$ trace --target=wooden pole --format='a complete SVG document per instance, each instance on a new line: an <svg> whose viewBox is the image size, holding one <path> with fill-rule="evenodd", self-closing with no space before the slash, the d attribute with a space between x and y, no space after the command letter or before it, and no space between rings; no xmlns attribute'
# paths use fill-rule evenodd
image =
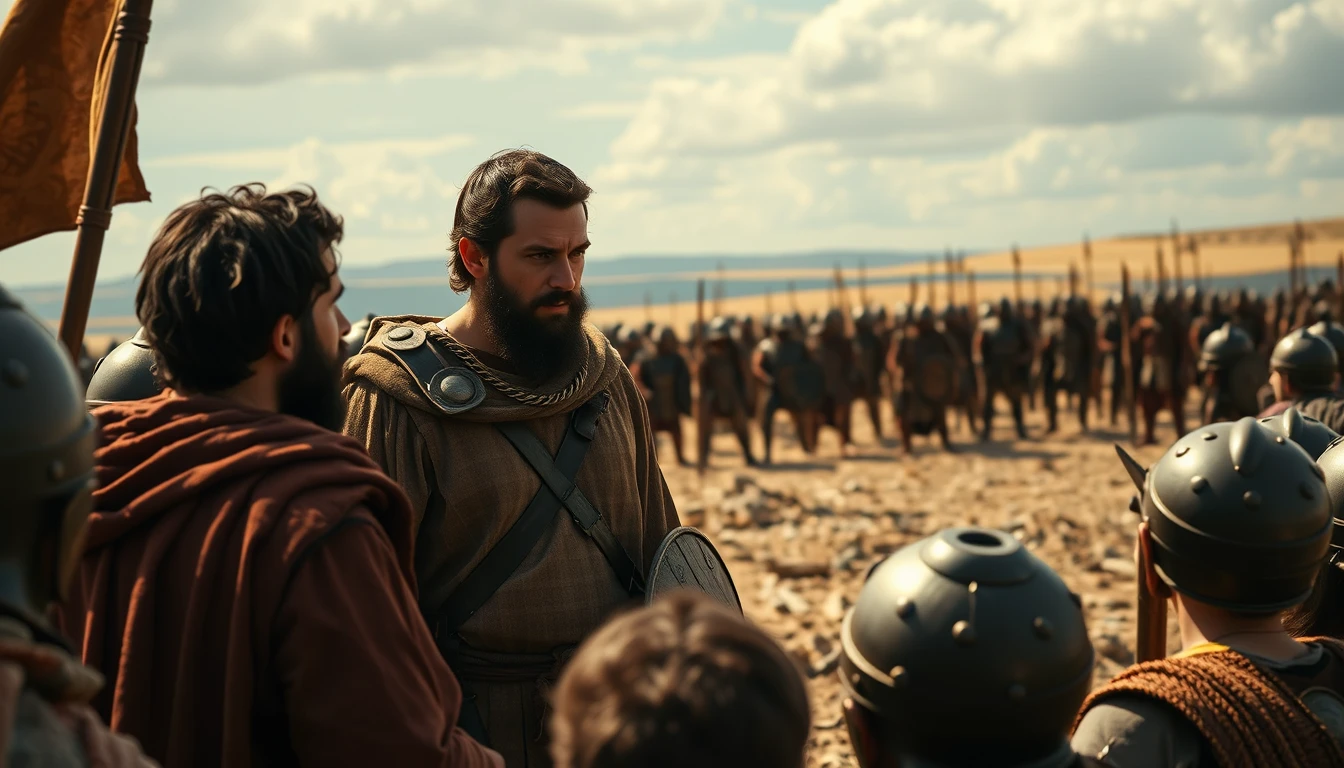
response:
<svg viewBox="0 0 1344 768"><path fill-rule="evenodd" d="M1012 248L1013 279L1014 287L1014 299L1020 312L1023 301L1021 283L1021 255L1018 247L1015 243Z"/></svg>
<svg viewBox="0 0 1344 768"><path fill-rule="evenodd" d="M1143 281L1144 291L1147 292L1151 291L1153 286L1151 268L1146 266L1143 271Z"/></svg>
<svg viewBox="0 0 1344 768"><path fill-rule="evenodd" d="M697 359L700 359L700 355L703 349L703 342L706 330L705 325L704 309L705 297L705 280L702 278L697 281L697 300L696 327L693 336L693 340L696 352Z"/></svg>
<svg viewBox="0 0 1344 768"><path fill-rule="evenodd" d="M978 324L979 314L979 307L976 292L975 275L973 271L965 272L967 285L969 306L973 326Z"/></svg>
<svg viewBox="0 0 1344 768"><path fill-rule="evenodd" d="M1344 322L1344 251L1340 251L1337 261L1336 290L1336 304L1337 302L1336 314L1337 322Z"/></svg>
<svg viewBox="0 0 1344 768"><path fill-rule="evenodd" d="M118 178L134 114L134 99L150 28L151 0L126 0L114 26L111 54L111 65L102 111L98 118L91 161L82 203L77 219L77 233L75 249L60 318L58 336L78 365L106 231L110 226Z"/></svg>
<svg viewBox="0 0 1344 768"><path fill-rule="evenodd" d="M909 290L908 305L912 308L918 303L918 282L916 277L912 275L909 281Z"/></svg>
<svg viewBox="0 0 1344 768"><path fill-rule="evenodd" d="M927 261L928 279L928 287L927 285L928 300L927 304L931 309L935 306L937 301L936 286L936 260L931 258Z"/></svg>
<svg viewBox="0 0 1344 768"><path fill-rule="evenodd" d="M1178 295L1183 291L1181 256L1182 255L1179 229L1177 221L1173 218L1171 232L1171 246L1173 255L1175 290Z"/></svg>
<svg viewBox="0 0 1344 768"><path fill-rule="evenodd" d="M1070 298L1076 298L1079 290L1079 277L1078 270L1075 264L1070 263L1068 270L1068 294Z"/></svg>
<svg viewBox="0 0 1344 768"><path fill-rule="evenodd" d="M1093 251L1089 236L1085 234L1083 246L1083 252L1084 266L1086 273L1086 282L1087 294L1089 301L1093 300L1095 296L1095 289L1093 259Z"/></svg>
<svg viewBox="0 0 1344 768"><path fill-rule="evenodd" d="M947 286L947 302L949 306L955 306L956 302L955 295L955 285L954 262L950 248L945 251L944 259L945 261L945 274Z"/></svg>
<svg viewBox="0 0 1344 768"><path fill-rule="evenodd" d="M1192 234L1190 234L1187 243L1187 250L1190 254L1194 276L1195 284L1197 289L1202 288L1207 284L1207 276L1203 273L1201 269L1199 247L1197 238Z"/></svg>
<svg viewBox="0 0 1344 768"><path fill-rule="evenodd" d="M1155 243L1155 263L1158 294L1165 294L1167 291L1167 275L1165 265L1164 257L1160 240Z"/></svg>
<svg viewBox="0 0 1344 768"><path fill-rule="evenodd" d="M788 287L791 309L794 313L798 312L798 306L796 294L796 286L794 281L789 281Z"/></svg>
<svg viewBox="0 0 1344 768"><path fill-rule="evenodd" d="M1130 277L1127 265L1121 263L1121 290L1122 300L1120 308L1121 334L1121 364L1124 388L1124 403L1128 422L1130 442L1137 445L1138 434L1134 386L1131 335L1134 318L1131 317L1131 304Z"/></svg>
<svg viewBox="0 0 1344 768"><path fill-rule="evenodd" d="M859 283L860 301L863 307L867 308L869 305L867 290L866 273L866 262L860 259L858 277Z"/></svg>

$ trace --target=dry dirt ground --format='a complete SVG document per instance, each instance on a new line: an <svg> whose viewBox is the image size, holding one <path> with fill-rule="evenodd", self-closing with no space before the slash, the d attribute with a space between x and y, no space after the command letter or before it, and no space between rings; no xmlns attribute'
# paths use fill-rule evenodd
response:
<svg viewBox="0 0 1344 768"><path fill-rule="evenodd" d="M775 466L762 470L746 469L732 435L721 432L714 437L710 469L704 477L676 464L666 435L659 438L664 471L684 523L706 530L720 548L735 579L747 616L762 626L790 652L808 676L814 720L809 767L854 765L841 715L841 690L836 676L841 618L856 597L869 566L897 548L948 526L981 525L1010 531L1063 577L1082 598L1098 658L1093 685L1100 685L1132 661L1135 638L1135 571L1131 555L1137 516L1126 509L1134 490L1118 460L1113 445L1129 441L1123 413L1117 428L1104 421L1088 435L1080 434L1075 418L1062 412L1060 433L1045 437L1043 408L1028 413L1028 440L1016 441L1005 403L1000 403L993 443L979 444L964 426L952 429L957 455L942 452L935 440L916 439L914 455L906 455L897 440L877 441L858 405L854 415L858 456L841 460L837 434L824 429L817 456L808 457L800 450L782 413L776 433ZM1159 458L1175 436L1168 420L1158 421L1161 446L1131 450L1145 466ZM884 431L895 434L890 405L884 404ZM1194 424L1193 406L1187 406L1187 424ZM693 431L687 431L687 448L693 453Z"/></svg>

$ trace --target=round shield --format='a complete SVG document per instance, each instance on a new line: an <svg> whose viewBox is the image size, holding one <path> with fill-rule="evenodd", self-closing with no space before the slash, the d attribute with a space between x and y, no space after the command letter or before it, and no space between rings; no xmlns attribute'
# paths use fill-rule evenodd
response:
<svg viewBox="0 0 1344 768"><path fill-rule="evenodd" d="M1261 353L1253 352L1246 355L1236 362L1229 373L1229 387L1232 401L1243 414L1253 415L1259 412L1259 392L1269 381L1269 364Z"/></svg>
<svg viewBox="0 0 1344 768"><path fill-rule="evenodd" d="M679 527L669 532L655 554L647 583L646 602L651 603L660 595L681 588L697 589L719 602L741 612L741 605L736 588L724 562L711 542L697 529L690 527Z"/></svg>
<svg viewBox="0 0 1344 768"><path fill-rule="evenodd" d="M946 404L951 401L955 393L956 373L952 358L945 355L929 356L921 361L916 376L917 389L922 398L936 404Z"/></svg>

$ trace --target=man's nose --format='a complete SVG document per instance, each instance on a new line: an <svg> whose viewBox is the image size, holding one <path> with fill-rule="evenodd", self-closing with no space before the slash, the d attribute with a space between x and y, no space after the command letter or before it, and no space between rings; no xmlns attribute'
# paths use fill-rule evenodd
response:
<svg viewBox="0 0 1344 768"><path fill-rule="evenodd" d="M343 337L352 331L352 325L341 309L337 306L336 310L338 323L338 335Z"/></svg>
<svg viewBox="0 0 1344 768"><path fill-rule="evenodd" d="M566 258L556 259L550 272L548 284L551 289L560 291L571 292L576 288L578 280L578 274L571 260Z"/></svg>

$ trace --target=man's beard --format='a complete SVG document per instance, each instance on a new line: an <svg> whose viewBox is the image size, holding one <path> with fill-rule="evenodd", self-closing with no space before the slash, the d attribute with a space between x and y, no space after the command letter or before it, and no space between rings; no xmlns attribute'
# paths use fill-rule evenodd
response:
<svg viewBox="0 0 1344 768"><path fill-rule="evenodd" d="M322 348L310 313L300 322L300 344L298 354L289 368L282 376L279 383L279 409L281 413L305 419L331 431L338 431L344 426L345 406L340 390L341 362L339 354L332 356Z"/></svg>
<svg viewBox="0 0 1344 768"><path fill-rule="evenodd" d="M529 302L502 283L493 269L486 273L482 287L489 334L500 348L502 357L508 360L525 379L541 381L573 366L586 350L587 338L583 325L588 307L586 293L581 289L575 292L559 291L549 292ZM563 300L568 302L568 313L545 318L538 317L536 310Z"/></svg>

